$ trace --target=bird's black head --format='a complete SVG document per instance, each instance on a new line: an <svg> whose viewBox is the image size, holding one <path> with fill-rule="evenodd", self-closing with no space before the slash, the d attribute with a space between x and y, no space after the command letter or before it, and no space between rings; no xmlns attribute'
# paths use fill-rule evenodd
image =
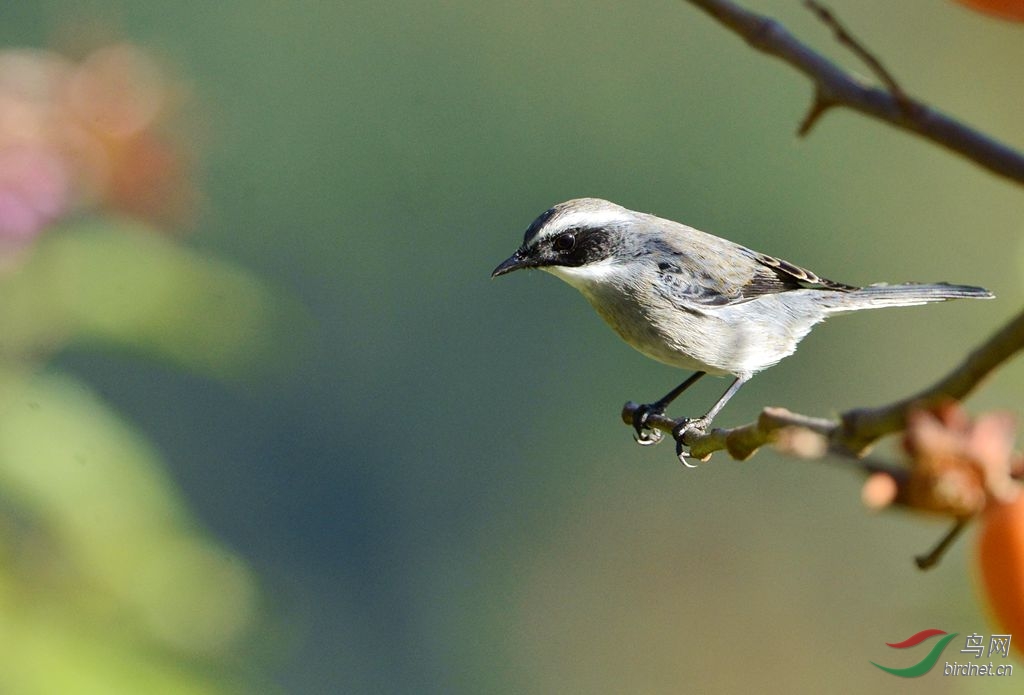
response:
<svg viewBox="0 0 1024 695"><path fill-rule="evenodd" d="M523 268L568 267L579 267L605 260L612 255L619 244L617 237L622 234L618 226L629 215L627 210L607 201L596 199L578 199L556 205L543 213L529 226L524 235L523 243L513 255L501 263L492 273L492 278Z"/></svg>

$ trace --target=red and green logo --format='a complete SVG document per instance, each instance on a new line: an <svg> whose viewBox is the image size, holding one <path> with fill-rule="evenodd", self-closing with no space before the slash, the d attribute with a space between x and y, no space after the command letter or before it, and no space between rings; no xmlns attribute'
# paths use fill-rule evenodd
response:
<svg viewBox="0 0 1024 695"><path fill-rule="evenodd" d="M945 631L937 629L925 629L900 642L892 643L885 643L891 648L904 649L916 646L937 635L947 635L934 644L929 653L917 663L905 668L895 668L883 666L874 662L870 662L878 668L898 677L909 678L919 677L930 671L937 662L943 651L948 644L958 633L947 634Z"/></svg>

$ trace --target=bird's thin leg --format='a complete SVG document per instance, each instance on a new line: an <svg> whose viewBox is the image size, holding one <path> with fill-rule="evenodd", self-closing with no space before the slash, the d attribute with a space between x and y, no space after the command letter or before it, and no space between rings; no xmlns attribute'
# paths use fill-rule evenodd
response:
<svg viewBox="0 0 1024 695"><path fill-rule="evenodd" d="M676 452L683 464L692 467L686 461L685 445L683 439L686 432L690 430L695 430L699 432L705 432L714 418L749 378L749 376L738 376L722 396L704 416L694 419L681 419L673 429L673 437L676 442Z"/></svg>
<svg viewBox="0 0 1024 695"><path fill-rule="evenodd" d="M746 382L749 377L737 377L716 404L710 409L708 413L698 420L691 421L691 424L700 422L702 425L701 429L706 429L713 419Z"/></svg>
<svg viewBox="0 0 1024 695"><path fill-rule="evenodd" d="M633 424L635 431L634 437L637 443L645 446L658 443L662 437L661 431L646 428L646 424L650 416L663 414L666 408L686 390L707 373L699 370L692 375L662 398L650 404L643 404L633 412Z"/></svg>

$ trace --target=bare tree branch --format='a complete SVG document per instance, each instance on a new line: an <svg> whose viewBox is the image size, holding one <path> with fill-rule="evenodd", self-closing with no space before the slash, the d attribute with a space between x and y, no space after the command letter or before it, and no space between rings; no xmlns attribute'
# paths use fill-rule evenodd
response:
<svg viewBox="0 0 1024 695"><path fill-rule="evenodd" d="M890 77L882 78L887 87L881 88L867 85L800 41L775 19L752 12L728 0L687 0L743 38L754 48L780 59L812 80L815 87L814 101L800 128L800 134L806 134L823 114L833 106L844 106L917 135L965 157L1000 176L1024 185L1024 154L905 94ZM876 64L871 67L880 76L889 74L874 57L850 37L851 41L840 40L849 47L857 46L859 56L870 64L873 59ZM841 26L830 13L827 21L834 31Z"/></svg>
<svg viewBox="0 0 1024 695"><path fill-rule="evenodd" d="M1024 345L1024 312L1021 312L994 335L965 358L961 364L947 375L929 387L915 394L883 407L848 411L841 416L844 443L850 451L859 452L884 435L904 429L906 422L906 413L915 405L926 407L944 399L961 400L970 394L993 370L1016 354Z"/></svg>
<svg viewBox="0 0 1024 695"><path fill-rule="evenodd" d="M726 450L736 460L746 460L762 446L776 441L782 431L795 429L819 436L822 441L821 454L831 451L857 457L862 455L878 438L905 429L907 413L914 407L927 407L946 399L961 400L972 392L993 370L1024 348L1024 312L1021 312L992 337L974 351L959 365L943 378L916 394L881 407L856 409L845 412L836 420L817 418L794 413L782 408L765 407L756 422L729 429L716 428L706 433L684 435L691 457L704 461L715 451ZM679 422L664 415L652 415L645 421L648 427L671 434ZM628 426L633 424L633 414L639 406L629 401L623 408L622 419Z"/></svg>

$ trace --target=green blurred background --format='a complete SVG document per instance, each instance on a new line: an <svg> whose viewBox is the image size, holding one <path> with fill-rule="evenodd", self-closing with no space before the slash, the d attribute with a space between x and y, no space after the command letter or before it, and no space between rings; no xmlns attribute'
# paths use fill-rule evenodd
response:
<svg viewBox="0 0 1024 695"><path fill-rule="evenodd" d="M130 40L171 65L188 96L200 202L192 236L173 250L204 270L193 296L153 304L187 327L104 341L124 312L99 297L66 346L21 368L5 392L50 416L42 421L10 406L0 422L0 456L32 460L28 474L4 474L4 553L13 569L0 596L22 622L0 617L0 669L11 692L571 693L856 692L894 688L934 692L1012 692L1013 679L928 677L899 682L868 664L910 665L883 645L928 627L992 634L973 582L972 538L960 541L938 569L921 574L910 560L946 531L942 520L864 512L857 477L839 465L790 461L765 450L744 464L719 455L695 472L682 469L667 446L640 450L617 418L624 400L653 400L682 376L634 353L606 328L577 293L539 272L489 281L535 215L564 198L596 196L691 224L848 282L939 280L984 284L1000 299L850 316L828 324L805 341L799 354L754 380L725 410L720 424L741 424L771 403L822 416L898 398L930 382L1018 310L1022 297L1022 191L943 151L846 111L829 113L806 142L793 136L811 96L808 83L681 2L203 2L41 1L0 8L0 47L62 47L81 33ZM982 17L945 0L835 2L833 7L914 94L1021 149L1023 29ZM87 475L44 475L63 442L91 441L99 430L146 482L119 492ZM193 587L149 605L139 564L105 559L155 515L177 530L165 546L147 536L145 569L167 584ZM864 71L796 1L750 2L850 68ZM972 409L1017 408L1024 369L1011 363L968 403ZM94 590L137 608L156 647L136 649L116 610L97 609ZM715 379L694 389L678 407L705 408L725 385ZM106 240L98 229L104 263L132 262L135 245ZM108 656L117 675L81 676ZM47 630L55 621L82 622L82 630ZM111 507L125 518L94 527ZM165 680L135 664L156 661ZM231 370L257 350L257 366Z"/></svg>

